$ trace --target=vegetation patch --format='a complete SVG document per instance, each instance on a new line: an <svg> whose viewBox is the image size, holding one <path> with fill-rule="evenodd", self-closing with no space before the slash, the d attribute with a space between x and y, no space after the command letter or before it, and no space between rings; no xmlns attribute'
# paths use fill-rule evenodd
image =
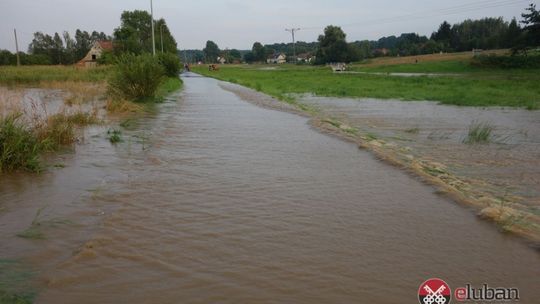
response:
<svg viewBox="0 0 540 304"><path fill-rule="evenodd" d="M20 120L21 114L13 114L4 118L0 118L0 172L12 171L20 168L29 171L36 172L41 169L39 158L39 155L42 149L42 144L31 130L28 129Z"/></svg>
<svg viewBox="0 0 540 304"><path fill-rule="evenodd" d="M36 85L45 82L64 82L68 81L81 82L98 82L105 81L110 74L111 70L108 66L92 68L79 68L72 66L24 66L20 67L6 66L0 66L0 83L10 85Z"/></svg>
<svg viewBox="0 0 540 304"><path fill-rule="evenodd" d="M71 224L72 222L68 220L55 219L47 220L42 220L42 212L47 207L42 207L37 210L36 214L29 227L25 230L17 234L17 236L22 238L39 240L47 238L42 230L45 227L54 227L60 225Z"/></svg>
<svg viewBox="0 0 540 304"><path fill-rule="evenodd" d="M482 55L478 56L475 56L471 62L472 65L480 67L500 68L507 69L540 69L540 55L531 55L527 56L521 55L516 55L512 56L508 55Z"/></svg>
<svg viewBox="0 0 540 304"><path fill-rule="evenodd" d="M11 259L0 259L0 303L5 304L28 304L33 303L36 295L36 293L31 287L29 282L35 274L31 271L19 261Z"/></svg>
<svg viewBox="0 0 540 304"><path fill-rule="evenodd" d="M40 160L40 155L44 152L58 151L62 147L70 144L75 141L75 126L82 126L99 122L95 113L88 113L78 112L73 114L60 113L50 116L43 120L35 121L32 126L23 120L21 114L15 113L0 119L0 173L13 171L21 169L32 172L39 172L43 169Z"/></svg>
<svg viewBox="0 0 540 304"><path fill-rule="evenodd" d="M107 135L109 140L112 144L116 144L121 142L123 141L122 136L122 132L119 130L114 129L110 129L107 131Z"/></svg>
<svg viewBox="0 0 540 304"><path fill-rule="evenodd" d="M129 100L144 101L148 101L154 99L159 86L164 78L164 70L156 58L149 54L140 55L138 56L131 54L124 54L119 57L109 81L109 91L112 96Z"/></svg>
<svg viewBox="0 0 540 304"><path fill-rule="evenodd" d="M467 136L463 139L463 143L470 144L483 144L491 142L492 136L493 126L488 122L482 122L474 121L470 124Z"/></svg>
<svg viewBox="0 0 540 304"><path fill-rule="evenodd" d="M382 75L356 74L334 74L329 67L305 66L289 66L285 68L269 70L258 69L254 66L222 66L220 70L211 72L203 67L194 67L195 72L222 80L236 79L237 83L255 89L259 89L265 93L279 98L293 94L314 94L319 96L356 97L367 97L385 99L418 100L425 100L438 101L444 104L450 104L464 106L500 106L537 108L540 101L540 88L537 84L540 80L540 74L535 69L529 70L497 70L497 74L485 69L480 73L471 73L464 77L397 77Z"/></svg>
<svg viewBox="0 0 540 304"><path fill-rule="evenodd" d="M162 99L168 94L181 88L181 81L172 61L179 59L176 56L162 55L158 59L149 54L138 55L128 54L124 54L119 57L116 64L113 69L113 73L108 82L109 86L109 91L111 98L118 100L132 100L138 102L151 102ZM174 74L174 76L167 78L167 74Z"/></svg>
<svg viewBox="0 0 540 304"><path fill-rule="evenodd" d="M418 134L420 131L421 130L417 127L413 128L410 128L405 130L406 133L413 134Z"/></svg>
<svg viewBox="0 0 540 304"><path fill-rule="evenodd" d="M158 101L162 101L166 96L174 92L179 90L182 86L182 82L180 78L178 77L167 77L169 78L165 78L158 88L156 96L156 100Z"/></svg>

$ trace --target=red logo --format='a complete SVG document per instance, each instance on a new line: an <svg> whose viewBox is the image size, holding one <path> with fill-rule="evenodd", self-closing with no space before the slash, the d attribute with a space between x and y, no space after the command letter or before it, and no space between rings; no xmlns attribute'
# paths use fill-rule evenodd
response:
<svg viewBox="0 0 540 304"><path fill-rule="evenodd" d="M451 298L451 290L449 286L446 282L442 280L437 278L433 278L426 281L420 285L418 292L419 300L421 304L450 304Z"/></svg>

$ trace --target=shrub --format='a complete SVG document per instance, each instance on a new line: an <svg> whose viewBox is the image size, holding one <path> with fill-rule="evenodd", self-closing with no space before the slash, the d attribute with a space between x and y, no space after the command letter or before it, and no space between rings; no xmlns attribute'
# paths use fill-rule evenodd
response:
<svg viewBox="0 0 540 304"><path fill-rule="evenodd" d="M19 121L21 114L15 114L0 119L0 172L11 171L21 168L31 171L39 171L40 169L39 157L40 149L40 143L31 131L26 128L23 123Z"/></svg>
<svg viewBox="0 0 540 304"><path fill-rule="evenodd" d="M146 54L137 56L132 54L125 54L119 57L113 71L112 75L109 80L109 92L114 96L131 100L142 101L150 99L154 97L159 86L163 79L165 73L163 68L159 63L152 55Z"/></svg>
<svg viewBox="0 0 540 304"><path fill-rule="evenodd" d="M475 56L471 62L472 65L481 67L502 68L506 69L517 68L540 68L540 55L530 55L532 56L520 55L511 56L505 55L502 56L498 55L481 55L479 56Z"/></svg>
<svg viewBox="0 0 540 304"><path fill-rule="evenodd" d="M166 76L171 77L178 77L179 74L181 69L181 64L179 59L176 55L169 53L160 53L157 58L161 66L164 68Z"/></svg>

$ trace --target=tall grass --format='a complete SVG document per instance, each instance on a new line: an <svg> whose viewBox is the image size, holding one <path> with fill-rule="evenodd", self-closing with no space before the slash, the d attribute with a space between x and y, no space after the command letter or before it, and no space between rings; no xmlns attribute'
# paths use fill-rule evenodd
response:
<svg viewBox="0 0 540 304"><path fill-rule="evenodd" d="M467 136L464 138L463 143L470 144L479 144L488 143L491 141L492 137L493 126L487 122L482 122L474 121L470 124Z"/></svg>
<svg viewBox="0 0 540 304"><path fill-rule="evenodd" d="M81 126L99 122L95 113L79 113L72 114L60 113L48 117L42 120L36 121L30 124L22 119L22 115L17 113L8 115L0 119L0 173L21 170L33 172L38 172L42 170L42 166L40 160L40 155L44 152L50 152L55 151L74 142L75 140L75 126Z"/></svg>
<svg viewBox="0 0 540 304"><path fill-rule="evenodd" d="M42 145L35 134L24 125L20 120L21 116L20 114L13 114L0 119L0 173L3 172L12 171L21 168L25 170L36 172L40 170L41 166L40 167L39 155L42 149Z"/></svg>
<svg viewBox="0 0 540 304"><path fill-rule="evenodd" d="M6 66L0 66L0 83L9 85L36 84L41 82L66 81L97 82L105 81L112 70L108 66L93 68L79 68L72 66L24 66L20 67Z"/></svg>

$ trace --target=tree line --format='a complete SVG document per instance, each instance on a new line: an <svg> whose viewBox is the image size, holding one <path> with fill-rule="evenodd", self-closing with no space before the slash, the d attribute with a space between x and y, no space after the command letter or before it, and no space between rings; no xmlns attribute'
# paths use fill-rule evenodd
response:
<svg viewBox="0 0 540 304"><path fill-rule="evenodd" d="M70 65L78 62L87 54L96 41L113 41L114 53L106 55L103 60L109 60L123 53L139 54L152 52L151 27L151 15L145 11L136 10L123 12L121 16L121 25L113 31L113 36L108 35L103 32L94 31L90 32L77 29L73 37L67 30L61 34L56 32L52 35L41 32L35 32L32 41L29 45L27 53L20 52L21 64L26 65ZM155 24L154 29L156 41L156 51L160 52L176 54L177 50L177 44L164 19L154 20ZM15 65L17 61L15 54L5 50L0 50L0 65Z"/></svg>
<svg viewBox="0 0 540 304"><path fill-rule="evenodd" d="M364 41L347 42L345 32L339 26L327 26L316 42L296 42L296 54L308 53L315 56L315 63L320 64L330 62L349 62L358 61L368 58L384 56L406 56L450 52L470 51L474 49L496 49L511 48L517 53L540 45L540 14L535 5L531 4L522 15L522 20L518 22L515 18L509 22L501 18L485 18L477 20L467 20L451 25L445 20L430 37L418 35L417 33L404 33L399 36L383 37L375 41L364 40ZM259 42L254 43L251 50L220 50L216 43L209 40L202 51L190 50L190 62L201 61L216 63L218 58L225 58L227 62L265 62L268 57L277 53L283 53L292 58L293 52L293 43L280 43L263 45Z"/></svg>

